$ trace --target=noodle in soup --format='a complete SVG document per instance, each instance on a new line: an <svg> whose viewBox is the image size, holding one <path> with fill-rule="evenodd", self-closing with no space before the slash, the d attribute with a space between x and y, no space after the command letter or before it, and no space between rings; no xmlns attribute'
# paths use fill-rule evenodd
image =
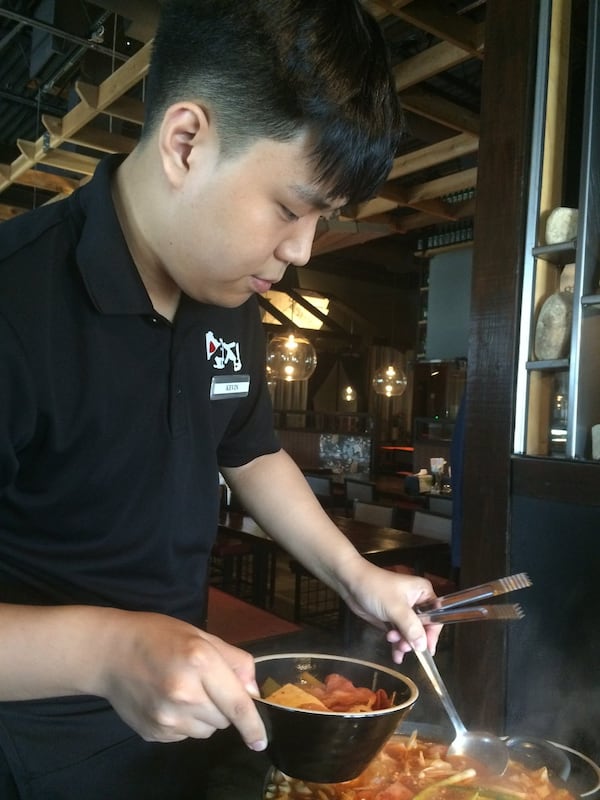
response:
<svg viewBox="0 0 600 800"><path fill-rule="evenodd" d="M576 800L567 789L554 786L545 767L534 771L511 760L503 776L492 776L482 765L458 756L447 756L447 745L421 740L415 732L411 737L396 735L392 737L377 756L356 779L337 784L315 784L288 777L273 769L265 791L264 800Z"/></svg>

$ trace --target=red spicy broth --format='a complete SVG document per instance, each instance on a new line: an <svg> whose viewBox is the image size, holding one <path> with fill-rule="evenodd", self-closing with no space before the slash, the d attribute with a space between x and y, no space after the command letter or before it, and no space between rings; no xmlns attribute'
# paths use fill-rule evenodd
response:
<svg viewBox="0 0 600 800"><path fill-rule="evenodd" d="M574 796L565 789L555 787L550 781L546 768L531 770L511 761L504 776L491 776L483 766L461 757L446 757L447 746L419 739L415 733L411 737L394 735L371 763L356 779L338 784L316 784L290 778L275 770L269 776L263 800L575 800Z"/></svg>

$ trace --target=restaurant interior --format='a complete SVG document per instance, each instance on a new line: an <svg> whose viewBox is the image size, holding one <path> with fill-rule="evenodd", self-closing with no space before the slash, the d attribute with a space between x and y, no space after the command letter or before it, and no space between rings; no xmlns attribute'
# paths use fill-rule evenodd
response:
<svg viewBox="0 0 600 800"><path fill-rule="evenodd" d="M427 575L439 594L524 572L533 586L514 596L525 614L520 620L445 626L436 658L463 717L470 727L547 737L600 759L600 638L597 576L600 569L600 146L600 11L596 0L519 0L517 14L513 0L363 0L387 35L407 130L391 173L375 198L319 225L309 265L293 269L259 301L267 343L267 371L278 434L326 509L369 558L389 569ZM132 151L142 126L144 83L159 0L15 0L0 5L0 221L69 194L91 175L104 153ZM221 522L213 556L207 624L216 633L259 654L293 648L328 648L390 660L382 634L359 624L329 591L266 538L223 484ZM423 718L443 716L420 676ZM406 663L414 677L419 665Z"/></svg>

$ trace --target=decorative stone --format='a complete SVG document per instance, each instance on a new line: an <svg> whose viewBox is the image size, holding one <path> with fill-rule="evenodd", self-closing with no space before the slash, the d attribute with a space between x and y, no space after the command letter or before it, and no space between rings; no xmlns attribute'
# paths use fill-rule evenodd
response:
<svg viewBox="0 0 600 800"><path fill-rule="evenodd" d="M591 430L592 442L592 458L595 460L600 460L600 423L592 426Z"/></svg>
<svg viewBox="0 0 600 800"><path fill-rule="evenodd" d="M552 360L565 358L569 352L573 303L573 294L569 292L558 292L549 296L544 302L540 310L536 326L534 349L536 359L543 360Z"/></svg>
<svg viewBox="0 0 600 800"><path fill-rule="evenodd" d="M547 245L551 245L570 241L575 238L577 234L578 218L578 210L564 207L558 207L551 211L546 222L545 239Z"/></svg>
<svg viewBox="0 0 600 800"><path fill-rule="evenodd" d="M570 264L566 264L562 269L559 282L559 291L564 292L574 292L575 266L575 262Z"/></svg>

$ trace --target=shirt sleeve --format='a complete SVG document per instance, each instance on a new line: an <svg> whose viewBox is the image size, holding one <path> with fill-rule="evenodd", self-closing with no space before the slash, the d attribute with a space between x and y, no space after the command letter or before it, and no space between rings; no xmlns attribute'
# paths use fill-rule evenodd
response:
<svg viewBox="0 0 600 800"><path fill-rule="evenodd" d="M266 343L263 329L257 314L253 327L252 335L248 338L252 342L251 351L250 387L248 396L240 403L229 424L226 433L218 448L218 462L220 466L229 467L241 466L262 455L279 451L281 446L273 426L273 411L271 399L266 379Z"/></svg>

